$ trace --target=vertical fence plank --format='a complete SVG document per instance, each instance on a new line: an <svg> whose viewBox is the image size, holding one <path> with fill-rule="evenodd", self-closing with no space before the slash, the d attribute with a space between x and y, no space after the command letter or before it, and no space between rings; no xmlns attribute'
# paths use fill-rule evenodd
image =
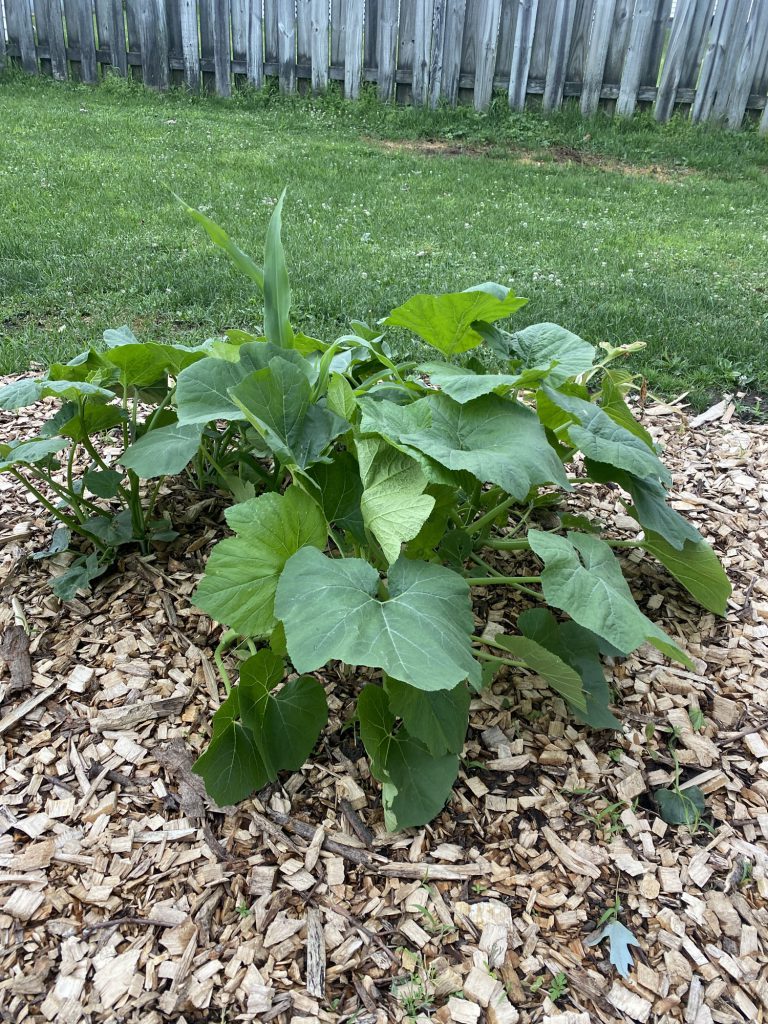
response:
<svg viewBox="0 0 768 1024"><path fill-rule="evenodd" d="M379 99L387 103L394 97L398 28L398 0L381 0L379 7L379 18L377 40L377 91Z"/></svg>
<svg viewBox="0 0 768 1024"><path fill-rule="evenodd" d="M442 93L445 99L452 105L456 105L458 98L459 82L461 66L461 58L463 46L463 35L466 13L466 0L447 0L445 20L443 52Z"/></svg>
<svg viewBox="0 0 768 1024"><path fill-rule="evenodd" d="M428 99L429 83L429 71L431 51L433 0L415 0L414 39L414 47L412 81L412 101L414 105L421 106L425 105Z"/></svg>
<svg viewBox="0 0 768 1024"><path fill-rule="evenodd" d="M362 73L363 22L364 12L364 0L346 0L346 24L344 62L344 94L347 99L356 99L359 95Z"/></svg>
<svg viewBox="0 0 768 1024"><path fill-rule="evenodd" d="M534 80L541 81L545 79L547 70L552 31L557 8L560 4L560 0L539 0L538 8L528 75L529 81Z"/></svg>
<svg viewBox="0 0 768 1024"><path fill-rule="evenodd" d="M486 110L490 104L492 96L501 9L501 0L488 0L478 26L479 30L478 36L479 44L475 73L474 94L474 106L476 110Z"/></svg>
<svg viewBox="0 0 768 1024"><path fill-rule="evenodd" d="M650 44L642 77L641 84L654 87L659 85L660 68L670 27L670 14L673 0L657 0L656 7L654 12Z"/></svg>
<svg viewBox="0 0 768 1024"><path fill-rule="evenodd" d="M585 116L591 116L598 108L609 41L615 6L615 0L599 0L596 8L586 57L580 104L581 113Z"/></svg>
<svg viewBox="0 0 768 1024"><path fill-rule="evenodd" d="M249 18L248 23L247 62L246 72L248 82L254 89L261 89L263 84L264 46L264 33L262 0L249 0L248 13Z"/></svg>
<svg viewBox="0 0 768 1024"><path fill-rule="evenodd" d="M128 71L127 53L128 47L126 32L125 15L122 0L109 0L109 37L110 59L112 70L123 77L127 77Z"/></svg>
<svg viewBox="0 0 768 1024"><path fill-rule="evenodd" d="M627 53L624 63L616 109L618 116L630 117L636 108L638 90L651 41L655 0L637 0L631 24Z"/></svg>
<svg viewBox="0 0 768 1024"><path fill-rule="evenodd" d="M228 98L231 94L231 54L230 5L229 0L213 0L212 4L213 22L213 38L214 60L215 86L217 95Z"/></svg>
<svg viewBox="0 0 768 1024"><path fill-rule="evenodd" d="M94 6L95 10L95 19L97 38L97 50L109 52L110 44L110 19L109 0L95 0ZM36 21L36 26L38 38L38 45L42 43L40 34L41 26L41 22L37 15L37 3L35 3ZM102 70L110 63L110 61L101 62Z"/></svg>
<svg viewBox="0 0 768 1024"><path fill-rule="evenodd" d="M720 89L712 114L718 118L724 118L728 127L734 129L741 126L748 99L751 84L768 40L768 7L764 4L753 4L748 20L744 17L744 24L738 26L738 35L733 50L734 58L733 63L729 68L729 80L724 88Z"/></svg>
<svg viewBox="0 0 768 1024"><path fill-rule="evenodd" d="M264 64L279 65L278 6L279 0L264 0Z"/></svg>
<svg viewBox="0 0 768 1024"><path fill-rule="evenodd" d="M577 7L574 22L571 45L566 71L566 81L581 83L583 80L587 49L593 16L594 0L577 0Z"/></svg>
<svg viewBox="0 0 768 1024"><path fill-rule="evenodd" d="M331 67L343 68L345 51L346 21L346 10L347 0L331 0L330 18L331 22L330 47L330 57Z"/></svg>
<svg viewBox="0 0 768 1024"><path fill-rule="evenodd" d="M715 0L698 0L694 16L687 50L683 58L679 86L681 88L695 88L697 83L705 48Z"/></svg>
<svg viewBox="0 0 768 1024"><path fill-rule="evenodd" d="M717 91L717 83L721 75L725 59L727 44L733 20L739 5L739 0L719 0L710 30L691 112L691 121L698 122L707 119L710 115Z"/></svg>
<svg viewBox="0 0 768 1024"><path fill-rule="evenodd" d="M0 4L0 71L4 70L7 62L6 49L6 32L4 11L2 2Z"/></svg>
<svg viewBox="0 0 768 1024"><path fill-rule="evenodd" d="M442 85L445 39L446 0L435 0L433 10L432 33L432 46L429 69L428 100L430 108L435 109L439 103Z"/></svg>
<svg viewBox="0 0 768 1024"><path fill-rule="evenodd" d="M506 77L511 64L512 50L514 43L514 30L518 4L518 0L502 0L496 59L496 66L495 73L497 77Z"/></svg>
<svg viewBox="0 0 768 1024"><path fill-rule="evenodd" d="M377 68L377 47L379 12L379 0L365 0L364 29L364 48L363 65L365 69L373 70Z"/></svg>
<svg viewBox="0 0 768 1024"><path fill-rule="evenodd" d="M279 84L280 92L284 94L291 94L296 92L296 39L295 6L294 0L278 0L278 21L277 25L278 37L279 67Z"/></svg>
<svg viewBox="0 0 768 1024"><path fill-rule="evenodd" d="M77 7L79 43L80 53L80 75L82 83L95 84L98 79L93 11L91 0L78 0ZM162 42L165 48L167 62L167 33Z"/></svg>
<svg viewBox="0 0 768 1024"><path fill-rule="evenodd" d="M297 0L296 8L297 16L297 65L308 67L311 63L311 39L312 35L311 18L312 0Z"/></svg>
<svg viewBox="0 0 768 1024"><path fill-rule="evenodd" d="M635 4L635 0L616 0L613 21L609 36L609 43L603 76L604 83L615 85L620 82L627 51L633 11Z"/></svg>
<svg viewBox="0 0 768 1024"><path fill-rule="evenodd" d="M233 61L243 62L247 61L249 10L248 0L231 0L232 49L232 55Z"/></svg>
<svg viewBox="0 0 768 1024"><path fill-rule="evenodd" d="M461 58L461 74L464 79L470 76L474 77L477 65L477 54L480 46L479 31L479 23L482 17L485 0L467 0Z"/></svg>
<svg viewBox="0 0 768 1024"><path fill-rule="evenodd" d="M200 92L200 43L198 25L197 4L196 0L180 0L180 12L182 55L184 66L184 81L187 88L194 93ZM259 6L262 0L258 0ZM115 1L120 4L120 0Z"/></svg>
<svg viewBox="0 0 768 1024"><path fill-rule="evenodd" d="M515 39L513 48L508 95L509 104L512 109L519 110L524 110L527 89L528 75L532 50L538 4L538 0L519 0L518 15L515 28Z"/></svg>
<svg viewBox="0 0 768 1024"><path fill-rule="evenodd" d="M163 0L142 0L139 10L139 25L143 78L145 84L156 89L167 90L169 86L168 33Z"/></svg>
<svg viewBox="0 0 768 1024"><path fill-rule="evenodd" d="M312 32L311 39L312 91L316 94L324 92L327 88L330 58L329 43L329 8L327 0L312 0L311 14L312 18L311 25Z"/></svg>
<svg viewBox="0 0 768 1024"><path fill-rule="evenodd" d="M38 23L38 38L40 42L40 27L44 26L45 37L48 47L51 72L54 79L66 82L68 75L62 9L60 0L35 0L35 12Z"/></svg>
<svg viewBox="0 0 768 1024"><path fill-rule="evenodd" d="M407 73L408 80L412 82L414 49L415 15L415 5L409 0L401 0L398 29L396 69L399 74L396 78ZM410 85L398 91L396 83L395 88L395 96L397 100L399 91L406 99L410 94Z"/></svg>
<svg viewBox="0 0 768 1024"><path fill-rule="evenodd" d="M660 122L668 121L672 113L682 70L683 60L688 46L696 8L696 0L678 0L666 54L661 74L654 112L655 119Z"/></svg>
<svg viewBox="0 0 768 1024"><path fill-rule="evenodd" d="M548 112L559 109L562 104L568 58L570 50L576 12L576 0L563 0L556 14L552 32L551 45L542 104L544 111Z"/></svg>
<svg viewBox="0 0 768 1024"><path fill-rule="evenodd" d="M8 31L9 41L15 40L19 46L22 69L29 74L37 74L39 70L32 19L32 15L28 0L6 0L6 13L8 21Z"/></svg>

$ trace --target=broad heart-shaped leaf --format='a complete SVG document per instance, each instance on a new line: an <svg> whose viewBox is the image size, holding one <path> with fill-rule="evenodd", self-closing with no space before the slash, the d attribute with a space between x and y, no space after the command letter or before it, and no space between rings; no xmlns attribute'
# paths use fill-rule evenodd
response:
<svg viewBox="0 0 768 1024"><path fill-rule="evenodd" d="M566 699L574 707L586 713L587 703L580 675L560 657L529 637L497 634L493 645L511 653L548 683L550 687Z"/></svg>
<svg viewBox="0 0 768 1024"><path fill-rule="evenodd" d="M212 220L199 211L188 205L178 196L174 192L175 197L186 211L188 215L204 228L212 242L224 250L236 268L255 283L261 292L264 287L264 277L262 269L232 241L226 231Z"/></svg>
<svg viewBox="0 0 768 1024"><path fill-rule="evenodd" d="M528 389L538 387L548 374L548 370L539 368L524 370L519 374L506 374L478 373L469 369L446 363L425 363L416 368L418 372L428 375L432 384L458 402L463 404L481 396L493 392L501 394L512 389Z"/></svg>
<svg viewBox="0 0 768 1024"><path fill-rule="evenodd" d="M364 489L360 503L364 523L378 541L389 564L395 563L401 552L401 544L415 538L434 507L436 499L423 493L428 482L417 462L379 438L362 437L357 440L357 451L361 477Z"/></svg>
<svg viewBox="0 0 768 1024"><path fill-rule="evenodd" d="M384 321L385 325L406 327L448 357L476 347L482 343L482 337L472 326L475 321L492 323L509 316L526 303L527 299L517 298L510 290L503 299L488 291L480 290L471 290L462 292L437 295L417 294L392 312Z"/></svg>
<svg viewBox="0 0 768 1024"><path fill-rule="evenodd" d="M547 440L546 433L533 412L521 404L495 395L487 395L462 405L443 394L432 394L406 406L366 399L360 400L363 410L362 433L379 433L408 448L420 451L448 469L468 472L481 481L499 485L517 500L523 501L533 487L551 482L570 490L562 464Z"/></svg>
<svg viewBox="0 0 768 1024"><path fill-rule="evenodd" d="M30 465L45 461L69 445L69 441L65 438L56 436L43 439L38 438L7 444L0 444L0 472L13 466Z"/></svg>
<svg viewBox="0 0 768 1024"><path fill-rule="evenodd" d="M124 474L114 470L104 470L90 469L83 474L83 482L86 488L94 495L107 499L114 497L118 493Z"/></svg>
<svg viewBox="0 0 768 1024"><path fill-rule="evenodd" d="M238 359L230 360L209 356L185 369L178 376L175 397L180 423L206 423L216 420L240 420L244 418L242 410L230 399L230 391L243 381L252 372L267 367L270 359L278 355L282 358L299 366L307 375L314 376L311 366L297 351L281 349L267 342L250 342L240 346L237 351Z"/></svg>
<svg viewBox="0 0 768 1024"><path fill-rule="evenodd" d="M531 529L527 535L532 549L545 563L541 578L545 600L552 606L567 612L578 624L602 637L624 654L629 654L646 641L669 657L691 667L690 659L664 632L643 614L637 606L612 550L608 544L592 535L569 532L566 537Z"/></svg>
<svg viewBox="0 0 768 1024"><path fill-rule="evenodd" d="M383 669L387 674L424 690L450 690L463 680L480 681L480 668L472 655L470 638L474 627L468 586L458 574L438 565L401 558L388 570L388 599L378 599L381 582L376 569L364 560L354 558L332 559L307 546L289 558L278 583L274 614L283 622L290 657L298 672L312 672L331 660Z"/></svg>
<svg viewBox="0 0 768 1024"><path fill-rule="evenodd" d="M551 652L579 674L586 699L586 709L571 705L575 718L596 729L621 729L621 724L608 708L611 698L600 660L599 640L594 634L572 621L559 623L548 609L533 608L525 611L518 617L517 625L523 635Z"/></svg>
<svg viewBox="0 0 768 1024"><path fill-rule="evenodd" d="M576 335L557 324L546 322L529 326L511 336L510 344L522 361L524 367L531 368L554 367L548 370L548 380L554 387L569 379L575 377L592 368L595 354L595 348Z"/></svg>
<svg viewBox="0 0 768 1024"><path fill-rule="evenodd" d="M109 562L101 562L96 552L91 552L86 556L81 556L74 561L64 573L54 578L51 584L51 588L55 596L64 601L72 600L80 590L87 590L93 580L104 574L109 566Z"/></svg>
<svg viewBox="0 0 768 1024"><path fill-rule="evenodd" d="M385 682L385 688L389 701L390 711L402 719L409 734L424 744L434 757L447 753L460 754L463 748L467 730L470 701L470 693L466 683L460 683L453 690L426 692L388 676Z"/></svg>
<svg viewBox="0 0 768 1024"><path fill-rule="evenodd" d="M245 636L268 637L276 624L274 601L278 579L288 559L308 544L322 549L326 541L327 527L320 509L308 495L296 486L291 486L282 495L270 492L230 508L226 513L227 522L237 536L220 541L214 548L206 565L205 573L194 595L194 602L215 620L229 626Z"/></svg>
<svg viewBox="0 0 768 1024"><path fill-rule="evenodd" d="M48 380L38 380L27 379L14 382L0 389L0 410L16 410L33 404L41 398L56 397L63 401L71 401L78 398L98 399L105 402L111 401L115 396L111 391L86 381Z"/></svg>
<svg viewBox="0 0 768 1024"><path fill-rule="evenodd" d="M360 504L363 488L356 459L347 450L336 450L328 462L320 462L314 465L307 475L318 487L318 499L326 519L330 523L350 532L361 544L366 542L363 519Z"/></svg>
<svg viewBox="0 0 768 1024"><path fill-rule="evenodd" d="M121 464L134 472L142 479L150 479L180 473L196 454L200 446L202 425L173 423L170 425L150 430L137 441L126 449L120 460Z"/></svg>
<svg viewBox="0 0 768 1024"><path fill-rule="evenodd" d="M645 442L614 421L609 415L593 403L574 396L569 396L545 386L542 391L550 401L570 415L576 421L568 425L568 434L572 443L582 451L587 457L622 469L638 477L657 479L668 486L671 482L671 474Z"/></svg>
<svg viewBox="0 0 768 1024"><path fill-rule="evenodd" d="M389 831L426 824L441 811L449 797L458 772L459 762L457 755L450 753L435 757L403 727L393 734L394 716L389 709L387 696L380 687L368 685L363 688L358 699L357 710L362 740L370 759L372 773L382 784L382 801L386 826Z"/></svg>
<svg viewBox="0 0 768 1024"><path fill-rule="evenodd" d="M251 732L261 753L264 763L273 779L280 770L298 771L309 755L327 721L328 709L324 690L318 680L310 676L303 676L285 683L276 694L271 691L283 678L283 659L265 648L242 664L238 686L242 721Z"/></svg>
<svg viewBox="0 0 768 1024"><path fill-rule="evenodd" d="M611 964L615 966L621 977L627 978L633 965L633 958L629 949L629 945L641 946L634 934L619 921L614 919L586 938L584 944L589 947L594 946L607 938L609 942L609 957Z"/></svg>
<svg viewBox="0 0 768 1024"><path fill-rule="evenodd" d="M696 541L686 540L682 549L678 550L663 537L646 529L643 545L647 551L660 561L675 579L707 610L718 615L725 615L732 588L718 557L709 545L701 537Z"/></svg>
<svg viewBox="0 0 768 1024"><path fill-rule="evenodd" d="M144 388L157 385L168 371L168 358L161 345L136 342L108 349L99 355L103 362L115 368L120 384L124 387Z"/></svg>
<svg viewBox="0 0 768 1024"><path fill-rule="evenodd" d="M264 272L264 332L268 341L278 346L290 349L294 344L294 337L290 322L291 295L281 236L281 216L285 193L285 189L274 209L269 223L265 241Z"/></svg>
<svg viewBox="0 0 768 1024"><path fill-rule="evenodd" d="M328 409L312 401L310 381L301 367L283 357L273 357L265 369L253 372L236 387L230 390L230 397L264 438L279 460L286 465L305 469L320 459L325 450L334 439L350 429L350 425Z"/></svg>
<svg viewBox="0 0 768 1024"><path fill-rule="evenodd" d="M703 791L697 786L691 786L681 790L656 790L653 794L659 808L659 812L662 819L669 824L678 825L694 826L699 821L706 811L705 797Z"/></svg>
<svg viewBox="0 0 768 1024"><path fill-rule="evenodd" d="M209 794L220 807L238 803L270 781L270 774L264 762L253 734L240 720L240 695L238 687L234 687L225 701L212 717L212 738L207 749L193 764L192 770L203 778Z"/></svg>

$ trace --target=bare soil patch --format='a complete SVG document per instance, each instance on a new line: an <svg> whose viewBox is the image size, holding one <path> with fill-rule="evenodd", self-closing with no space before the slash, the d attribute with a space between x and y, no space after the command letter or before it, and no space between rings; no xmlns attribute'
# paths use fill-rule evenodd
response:
<svg viewBox="0 0 768 1024"><path fill-rule="evenodd" d="M184 538L150 561L130 555L88 595L63 606L49 592L50 565L30 558L50 537L45 515L6 476L0 479L0 790L0 1019L34 1021L135 1022L239 1020L382 1023L411 1019L453 1022L587 1024L591 1021L757 1022L768 1012L768 578L768 427L730 421L688 430L675 407L648 409L644 422L663 443L675 478L675 502L717 546L735 587L725 620L700 611L654 563L636 561L632 584L642 608L680 641L695 661L695 672L679 669L648 648L612 668L623 734L583 731L567 715L563 703L532 674L503 679L473 703L463 769L447 810L428 827L392 836L384 833L378 795L353 729L342 729L359 680L351 670L324 674L332 717L312 764L236 808L215 808L188 768L205 741L221 692L211 658L219 630L189 602L208 550L223 530L218 502L170 491L166 502L189 521ZM677 726L683 780L706 793L706 821L692 833L662 822L651 793L670 784L673 764L661 730ZM636 964L627 981L618 977L603 946L587 948L585 939L618 895L624 922L637 937ZM491 590L477 596L477 627L511 628L510 600ZM629 536L615 492L605 487L596 496L620 536ZM547 993L560 973L568 984L556 1005Z"/></svg>

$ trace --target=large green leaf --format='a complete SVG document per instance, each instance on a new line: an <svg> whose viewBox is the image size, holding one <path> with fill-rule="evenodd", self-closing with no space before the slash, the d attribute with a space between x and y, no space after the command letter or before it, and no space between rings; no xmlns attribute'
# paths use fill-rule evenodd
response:
<svg viewBox="0 0 768 1024"><path fill-rule="evenodd" d="M284 494L268 493L230 508L226 514L227 522L237 536L220 541L214 548L194 597L195 603L215 620L226 624L246 636L268 636L276 624L274 601L278 579L288 559L307 544L321 549L326 541L326 523L320 510L310 497L296 486L290 486Z"/></svg>
<svg viewBox="0 0 768 1024"><path fill-rule="evenodd" d="M535 369L525 370L518 374L504 374L478 373L466 368L446 363L425 363L417 367L418 371L429 376L431 384L440 389L456 401L462 404L492 392L502 394L514 389L526 389L538 387L548 374L548 369Z"/></svg>
<svg viewBox="0 0 768 1024"><path fill-rule="evenodd" d="M363 433L379 433L410 450L420 451L448 469L468 472L481 481L489 481L502 487L517 500L523 501L533 487L553 482L569 490L563 466L547 440L546 433L533 412L521 404L493 395L487 395L462 405L443 394L432 394L406 407L368 399L361 400L363 415L361 429Z"/></svg>
<svg viewBox="0 0 768 1024"><path fill-rule="evenodd" d="M320 462L314 465L307 475L317 484L319 494L318 499L328 522L349 531L361 544L366 541L363 519L360 504L363 491L357 460L346 450L336 450L328 462Z"/></svg>
<svg viewBox="0 0 768 1024"><path fill-rule="evenodd" d="M663 631L643 614L637 606L610 545L591 535L571 532L566 537L531 529L527 535L532 549L542 560L545 566L541 577L545 599L552 606L567 612L578 624L602 637L624 654L629 654L645 642L649 642L667 656L691 667L690 659Z"/></svg>
<svg viewBox="0 0 768 1024"><path fill-rule="evenodd" d="M364 489L360 503L364 523L378 541L387 560L391 564L399 558L402 543L414 539L435 506L435 499L423 493L427 484L427 480L418 464L411 458L377 437L361 437L356 444L361 477Z"/></svg>
<svg viewBox="0 0 768 1024"><path fill-rule="evenodd" d="M389 701L390 710L402 719L410 735L424 744L434 757L447 753L460 754L463 748L468 724L468 717L471 697L466 683L461 683L452 690L427 692L388 676L385 682L385 688Z"/></svg>
<svg viewBox="0 0 768 1024"><path fill-rule="evenodd" d="M643 544L646 550L661 562L667 569L703 607L715 614L725 615L732 588L727 576L715 552L701 537L696 540L685 540L682 549L678 549L667 541L663 536L646 529Z"/></svg>
<svg viewBox="0 0 768 1024"><path fill-rule="evenodd" d="M596 729L621 729L621 724L608 708L611 698L600 659L599 639L594 634L570 620L559 624L549 609L533 608L525 611L518 617L517 624L522 634L557 656L579 674L586 698L586 709L571 705L575 717Z"/></svg>
<svg viewBox="0 0 768 1024"><path fill-rule="evenodd" d="M615 421L645 442L651 450L656 451L653 439L646 429L637 421L624 399L621 385L627 382L627 376L616 370L605 370L601 383L600 404L604 411Z"/></svg>
<svg viewBox="0 0 768 1024"><path fill-rule="evenodd" d="M15 441L8 444L0 444L0 471L4 470L16 465L33 465L44 461L68 446L69 441L59 436L42 439L37 438L24 441Z"/></svg>
<svg viewBox="0 0 768 1024"><path fill-rule="evenodd" d="M312 402L311 385L302 367L282 357L273 357L266 368L249 374L238 386L230 390L230 396L248 421L253 424L282 463L304 469L317 462L334 439L349 430L349 424L327 408Z"/></svg>
<svg viewBox="0 0 768 1024"><path fill-rule="evenodd" d="M458 755L450 753L435 757L403 727L393 734L394 718L389 709L387 696L381 688L368 684L360 693L357 708L362 740L370 759L372 773L382 784L382 802L387 830L391 831L425 824L440 812L448 799L458 772L459 763Z"/></svg>
<svg viewBox="0 0 768 1024"><path fill-rule="evenodd" d="M587 703L580 675L560 657L529 637L498 634L494 640L494 646L508 651L545 680L551 688L561 695L575 708L586 712Z"/></svg>
<svg viewBox="0 0 768 1024"><path fill-rule="evenodd" d="M167 475L174 475L182 471L194 457L199 449L203 425L173 423L169 425L150 430L137 441L126 449L120 460L121 465L135 472L141 479L150 479Z"/></svg>
<svg viewBox="0 0 768 1024"><path fill-rule="evenodd" d="M471 326L477 321L492 323L509 316L526 303L526 299L518 298L510 291L502 298L488 291L474 290L439 295L419 294L414 296L401 306L392 311L384 324L407 328L447 356L455 355L476 347L482 343L482 336Z"/></svg>
<svg viewBox="0 0 768 1024"><path fill-rule="evenodd" d="M572 443L589 458L611 465L640 477L657 479L669 486L672 475L645 442L616 422L604 411L589 401L557 391L545 386L543 392L549 400L572 417L576 421L568 425L568 434Z"/></svg>
<svg viewBox="0 0 768 1024"><path fill-rule="evenodd" d="M595 348L576 335L557 324L545 322L529 326L511 336L510 341L511 346L522 360L524 366L530 368L555 367L548 370L548 381L555 386L592 368L595 354Z"/></svg>
<svg viewBox="0 0 768 1024"><path fill-rule="evenodd" d="M274 688L283 680L283 660L268 649L262 649L242 664L238 688L240 695L240 710L243 723L252 733L268 771L273 779L280 770L298 771L307 759L327 721L328 709L324 690L318 680L310 676L303 676L287 682L275 693Z"/></svg>
<svg viewBox="0 0 768 1024"><path fill-rule="evenodd" d="M136 342L120 345L106 350L100 356L104 363L111 365L117 372L120 384L124 387L144 388L157 385L163 380L168 370L168 358L161 345Z"/></svg>
<svg viewBox="0 0 768 1024"><path fill-rule="evenodd" d="M284 190L271 216L265 241L264 276L263 288L264 294L264 332L268 341L278 346L290 349L294 344L294 337L290 322L291 293L281 237L281 216L285 194Z"/></svg>
<svg viewBox="0 0 768 1024"><path fill-rule="evenodd" d="M84 381L22 379L0 388L0 410L12 411L32 405L42 398L55 397L63 401L72 401L78 398L98 399L107 402L115 398L112 392L100 386Z"/></svg>
<svg viewBox="0 0 768 1024"><path fill-rule="evenodd" d="M193 771L204 778L207 791L220 807L234 804L244 799L270 781L270 773L264 762L253 734L240 720L240 690L236 686L212 718L212 738L207 749L193 764Z"/></svg>
<svg viewBox="0 0 768 1024"><path fill-rule="evenodd" d="M480 668L473 657L470 639L474 626L468 586L459 575L439 565L400 558L388 572L388 598L378 598L383 585L375 568L360 558L332 559L307 546L293 555L285 565L277 587L275 614L284 624L289 655L298 672L314 671L331 660L383 669L387 674L425 690L450 690L463 680L480 681Z"/></svg>
<svg viewBox="0 0 768 1024"><path fill-rule="evenodd" d="M229 235L216 223L199 211L187 205L179 196L175 196L188 214L204 228L212 242L224 250L236 268L255 283L260 291L264 291L264 277L262 269L230 239Z"/></svg>

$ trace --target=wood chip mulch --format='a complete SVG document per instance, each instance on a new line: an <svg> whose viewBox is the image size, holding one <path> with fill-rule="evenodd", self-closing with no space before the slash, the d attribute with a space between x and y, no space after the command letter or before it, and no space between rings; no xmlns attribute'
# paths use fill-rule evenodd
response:
<svg viewBox="0 0 768 1024"><path fill-rule="evenodd" d="M353 730L342 731L359 679L335 670L325 675L331 718L312 764L236 808L214 808L190 768L221 697L211 655L219 630L189 602L209 547L222 533L220 506L194 495L185 537L153 560L130 555L88 595L62 607L48 590L52 563L29 558L50 539L45 514L5 476L0 483L0 1020L61 1022L264 1021L380 1023L410 1019L460 1024L588 1024L592 1021L756 1022L768 1018L768 506L768 427L739 424L727 412L690 430L676 405L647 409L644 422L667 446L666 460L675 474L675 502L717 546L735 587L725 620L703 612L654 564L629 560L633 587L642 608L684 644L697 670L679 669L650 648L612 668L623 734L580 730L559 700L534 675L501 680L473 705L462 771L448 809L427 828L386 835L376 789ZM678 727L682 780L706 793L707 819L693 831L664 824L650 794L669 785L674 767L667 741L670 727ZM625 981L608 962L606 943L589 949L584 941L618 895L624 923L636 935L635 966ZM491 590L477 597L478 629L509 624L507 598ZM596 498L620 536L634 536L614 491L603 487Z"/></svg>

